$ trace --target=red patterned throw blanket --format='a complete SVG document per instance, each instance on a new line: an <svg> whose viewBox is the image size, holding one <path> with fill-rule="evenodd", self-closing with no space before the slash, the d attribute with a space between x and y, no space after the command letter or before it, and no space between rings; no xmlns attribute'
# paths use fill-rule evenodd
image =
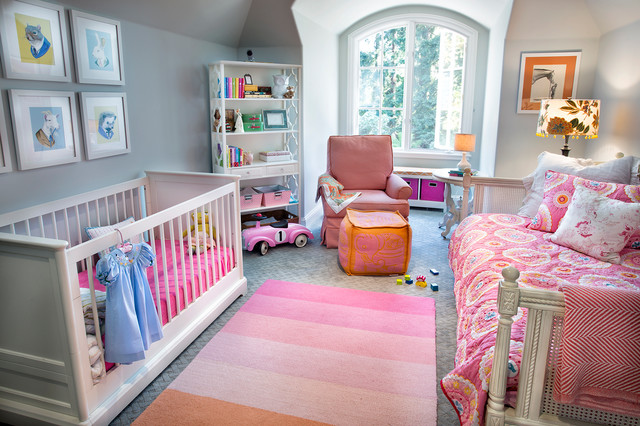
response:
<svg viewBox="0 0 640 426"><path fill-rule="evenodd" d="M345 208L361 194L360 192L343 192L344 186L341 184L334 178L328 174L322 174L318 180L318 188L316 197L316 201L322 196L336 214Z"/></svg>
<svg viewBox="0 0 640 426"><path fill-rule="evenodd" d="M562 352L554 386L554 399L560 403L577 404L601 410L611 411L627 415L640 416L640 292L621 289L588 287L569 285L562 288L565 298L566 311L562 333Z"/></svg>

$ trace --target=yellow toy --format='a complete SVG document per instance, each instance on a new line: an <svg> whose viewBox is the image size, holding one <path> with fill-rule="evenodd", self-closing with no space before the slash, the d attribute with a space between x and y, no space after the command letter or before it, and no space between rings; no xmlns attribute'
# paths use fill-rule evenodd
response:
<svg viewBox="0 0 640 426"><path fill-rule="evenodd" d="M210 229L208 212L205 211L204 218L204 226L203 224L201 212L197 212L197 233L196 230L196 217L192 212L191 217L193 224L191 226L190 231L185 230L183 233L183 238L189 245L189 237L190 239L191 253L198 254L209 249L213 243L214 248L215 246L216 230L213 226L213 239L209 238L209 233Z"/></svg>

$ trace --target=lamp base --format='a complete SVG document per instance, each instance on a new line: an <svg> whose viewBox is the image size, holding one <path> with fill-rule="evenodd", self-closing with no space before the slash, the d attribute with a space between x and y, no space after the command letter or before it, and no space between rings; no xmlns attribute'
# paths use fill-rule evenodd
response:
<svg viewBox="0 0 640 426"><path fill-rule="evenodd" d="M460 162L457 165L458 170L463 171L464 171L471 168L471 165L466 158L466 152L462 152L462 158Z"/></svg>
<svg viewBox="0 0 640 426"><path fill-rule="evenodd" d="M569 137L568 135L565 135L565 142L563 148L561 149L562 155L568 157L569 155L570 149L568 145L568 141Z"/></svg>

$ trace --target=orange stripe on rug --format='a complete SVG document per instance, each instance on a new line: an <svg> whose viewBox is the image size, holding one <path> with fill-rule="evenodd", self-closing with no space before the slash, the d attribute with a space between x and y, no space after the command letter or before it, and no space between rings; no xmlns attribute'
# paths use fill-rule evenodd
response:
<svg viewBox="0 0 640 426"><path fill-rule="evenodd" d="M147 409L134 421L133 425L138 426L179 425L199 425L214 424L237 425L258 424L266 426L309 425L327 425L324 423L261 409L182 392L171 389L167 389L161 393L151 406Z"/></svg>

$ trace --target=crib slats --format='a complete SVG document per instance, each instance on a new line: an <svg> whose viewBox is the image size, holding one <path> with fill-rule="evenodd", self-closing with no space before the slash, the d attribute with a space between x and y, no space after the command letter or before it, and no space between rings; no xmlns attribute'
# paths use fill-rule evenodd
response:
<svg viewBox="0 0 640 426"><path fill-rule="evenodd" d="M168 278L166 271L167 271L166 254L165 238L164 225L159 226L160 234L160 238L162 257L162 262L164 282L165 296L165 303L166 305L168 322L171 322L172 318L171 300L170 293Z"/></svg>
<svg viewBox="0 0 640 426"><path fill-rule="evenodd" d="M200 208L203 235L201 235L202 239L202 245L198 245L197 247L202 247L203 252L205 253L203 257L204 259L205 276L205 280L203 285L201 285L201 296L203 293L203 287L205 292L208 290L210 285L210 281L209 262L207 254L207 243L210 247L210 241L208 241L210 234L207 234L206 214L208 214L203 205ZM198 257L200 260L200 250L198 250ZM201 233L198 231L197 235Z"/></svg>
<svg viewBox="0 0 640 426"><path fill-rule="evenodd" d="M185 257L184 250L184 242L180 246L180 262L181 282L183 293L185 296L185 306L193 301L194 296L192 292L191 300L187 301L188 288L187 284L186 273ZM184 215L177 219L178 223L178 234L184 241L183 234L184 234L183 227L183 219Z"/></svg>
<svg viewBox="0 0 640 426"><path fill-rule="evenodd" d="M177 276L176 252L175 247L175 238L173 224L173 219L169 223L169 235L171 243L171 253L173 272L174 289L176 296L176 315L179 315L181 311L181 306L179 298L180 293L179 290L179 284ZM184 296L185 302L185 309L187 305L187 296L185 292ZM167 270L165 265L165 278L167 275ZM166 260L163 264L166 265Z"/></svg>

